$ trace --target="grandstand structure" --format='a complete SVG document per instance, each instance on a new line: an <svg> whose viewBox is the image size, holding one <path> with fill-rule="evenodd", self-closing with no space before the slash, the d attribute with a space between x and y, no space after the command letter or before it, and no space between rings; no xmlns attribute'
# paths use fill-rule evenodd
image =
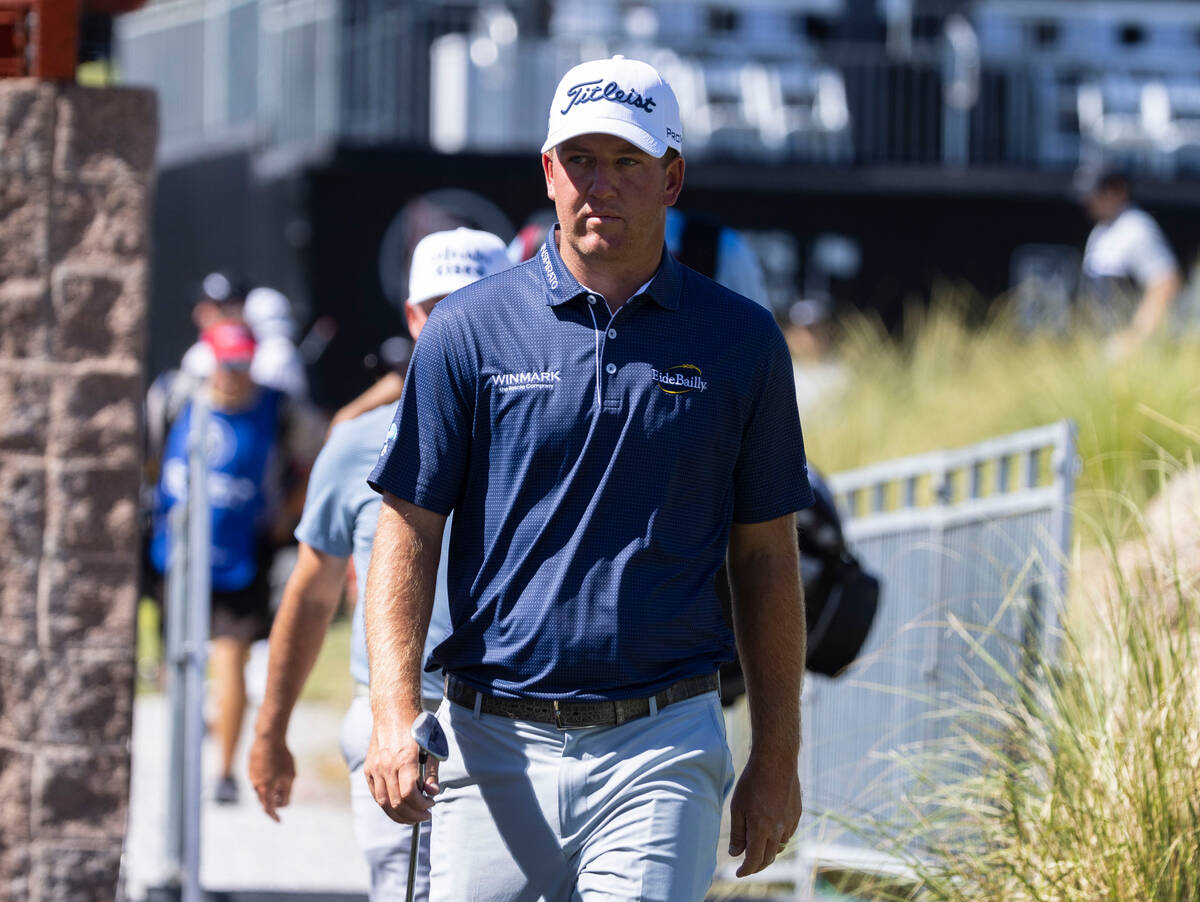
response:
<svg viewBox="0 0 1200 902"><path fill-rule="evenodd" d="M167 160L231 142L267 146L330 142L428 147L441 152L511 153L538 144L557 75L576 62L619 52L653 60L678 89L691 158L755 160L810 166L899 166L1063 169L1095 156L1119 156L1135 168L1160 177L1200 176L1200 3L1157 0L979 0L972 2L904 0L478 0L158 0L118 20L115 51L125 80L156 85L163 100L163 151Z"/></svg>

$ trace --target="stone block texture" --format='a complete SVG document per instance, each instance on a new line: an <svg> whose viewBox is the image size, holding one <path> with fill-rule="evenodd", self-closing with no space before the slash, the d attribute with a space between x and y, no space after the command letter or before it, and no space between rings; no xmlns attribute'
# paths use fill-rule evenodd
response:
<svg viewBox="0 0 1200 902"><path fill-rule="evenodd" d="M157 129L155 96L145 90L84 88L27 79L0 81L0 881L0 900L114 900L128 800L138 565L137 505L142 463L142 411L149 203Z"/></svg>

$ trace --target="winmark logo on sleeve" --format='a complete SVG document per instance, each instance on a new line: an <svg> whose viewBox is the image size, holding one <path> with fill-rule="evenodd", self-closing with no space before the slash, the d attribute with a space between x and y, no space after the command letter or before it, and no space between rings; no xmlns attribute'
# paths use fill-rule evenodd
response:
<svg viewBox="0 0 1200 902"><path fill-rule="evenodd" d="M557 384L561 382L560 371L544 371L538 372L503 373L493 375L487 380L487 384L498 389L501 393L533 389L551 389Z"/></svg>
<svg viewBox="0 0 1200 902"><path fill-rule="evenodd" d="M681 394L693 391L705 391L708 387L707 382L702 379L702 371L696 366L689 363L672 367L664 371L652 370L651 378L663 392L670 394Z"/></svg>

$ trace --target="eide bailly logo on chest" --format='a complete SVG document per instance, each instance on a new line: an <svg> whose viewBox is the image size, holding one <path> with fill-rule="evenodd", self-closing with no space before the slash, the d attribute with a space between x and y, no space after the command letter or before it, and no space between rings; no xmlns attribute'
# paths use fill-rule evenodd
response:
<svg viewBox="0 0 1200 902"><path fill-rule="evenodd" d="M660 371L656 369L652 370L651 378L664 393L671 394L681 394L694 391L704 392L709 384L703 379L701 370L693 364L683 364Z"/></svg>

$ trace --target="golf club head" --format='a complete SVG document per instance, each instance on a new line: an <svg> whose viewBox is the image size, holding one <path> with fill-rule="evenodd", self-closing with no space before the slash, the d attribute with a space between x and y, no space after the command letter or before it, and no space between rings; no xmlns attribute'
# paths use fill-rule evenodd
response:
<svg viewBox="0 0 1200 902"><path fill-rule="evenodd" d="M434 715L428 712L424 712L413 722L410 733L414 741L431 756L440 761L447 760L449 753L448 739L439 722Z"/></svg>

